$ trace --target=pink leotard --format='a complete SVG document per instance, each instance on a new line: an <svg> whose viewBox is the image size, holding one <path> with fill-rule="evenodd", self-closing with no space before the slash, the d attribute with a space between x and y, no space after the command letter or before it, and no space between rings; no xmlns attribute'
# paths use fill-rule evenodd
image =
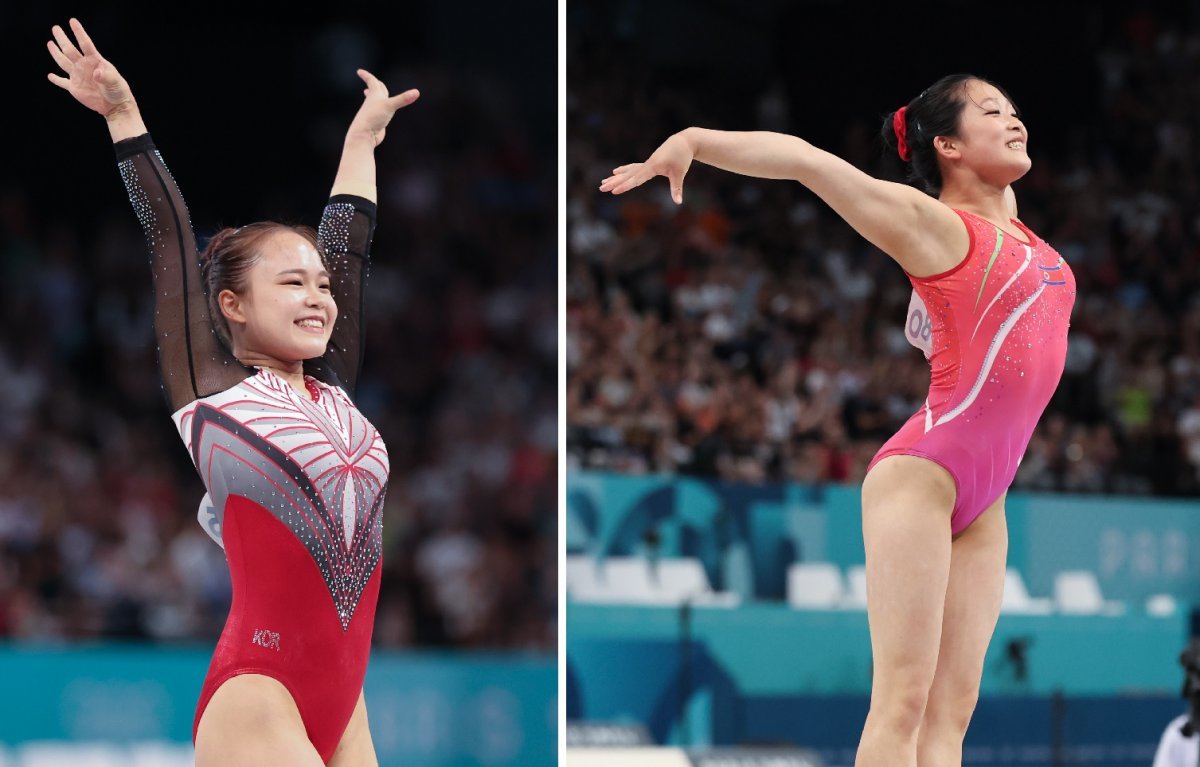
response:
<svg viewBox="0 0 1200 767"><path fill-rule="evenodd" d="M962 262L947 272L925 278L909 277L914 289L905 330L907 339L924 352L931 365L931 384L925 405L878 451L869 468L890 455L911 455L929 459L946 469L954 480L957 493L951 520L952 535L960 533L1009 488L1035 427L1056 388L1064 368L1069 320L1076 293L1074 275L1058 253L1018 221L1012 219L1025 241L972 214L957 210L970 235L970 249Z"/></svg>

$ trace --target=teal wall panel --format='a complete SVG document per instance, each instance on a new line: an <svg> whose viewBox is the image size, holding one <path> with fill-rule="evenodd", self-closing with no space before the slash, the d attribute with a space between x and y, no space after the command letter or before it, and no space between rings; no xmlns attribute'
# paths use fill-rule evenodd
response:
<svg viewBox="0 0 1200 767"><path fill-rule="evenodd" d="M793 561L833 561L844 568L864 563L859 487L838 485L812 487L789 484L743 484L660 475L634 477L587 472L570 472L567 478L566 531L569 550L599 555L648 553L647 531L657 533L659 555L687 555L701 558L715 585L767 600L783 599L786 567ZM1200 603L1200 500L1166 500L1011 493L1006 504L1010 536L1009 565L1022 571L1033 596L1050 596L1056 572L1088 568L1096 573L1106 598L1128 600L1136 610L1149 595L1168 592L1187 603Z"/></svg>
<svg viewBox="0 0 1200 767"><path fill-rule="evenodd" d="M371 659L365 687L371 729L381 764L411 767L467 767L471 765L553 764L557 747L557 672L554 657L494 654L455 655L376 652ZM16 746L34 741L189 742L195 706L211 654L211 648L169 649L137 644L54 649L8 645L0 649L0 745Z"/></svg>

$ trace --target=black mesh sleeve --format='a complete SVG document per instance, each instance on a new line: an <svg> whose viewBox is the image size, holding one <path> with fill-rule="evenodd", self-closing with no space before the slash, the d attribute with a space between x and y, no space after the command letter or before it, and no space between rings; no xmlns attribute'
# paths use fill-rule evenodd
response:
<svg viewBox="0 0 1200 767"><path fill-rule="evenodd" d="M306 371L328 384L339 386L354 400L361 366L364 341L364 306L370 247L376 221L376 205L367 199L353 195L334 195L326 205L318 231L319 245L331 274L331 292L338 308L338 315L326 353L320 358L306 362Z"/></svg>
<svg viewBox="0 0 1200 767"><path fill-rule="evenodd" d="M150 253L155 295L155 329L162 382L172 413L195 400L227 389L253 374L253 370L242 365L221 342L212 324L200 268L199 257L186 204L148 133L114 144L119 170L146 238Z"/></svg>

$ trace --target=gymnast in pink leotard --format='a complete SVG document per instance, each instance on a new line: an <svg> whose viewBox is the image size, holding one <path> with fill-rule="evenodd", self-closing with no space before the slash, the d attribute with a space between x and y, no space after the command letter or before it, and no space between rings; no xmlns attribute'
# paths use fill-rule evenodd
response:
<svg viewBox="0 0 1200 767"><path fill-rule="evenodd" d="M1037 422L1060 381L1066 354L1067 329L1075 294L1075 282L1071 270L1055 250L1015 219L1011 233L973 214L959 210L970 237L970 248L962 262L944 273L922 278L910 277L914 288L905 329L907 339L924 352L931 365L931 385L926 403L878 452L870 466L891 455L919 456L940 464L955 479L956 499L951 518L951 533L960 534L1009 488Z"/></svg>
<svg viewBox="0 0 1200 767"><path fill-rule="evenodd" d="M1018 221L1012 184L1029 171L1028 133L1007 93L994 84L970 75L953 75L940 80L886 119L883 136L926 190L873 178L845 161L794 136L763 132L730 132L689 128L669 138L644 162L617 167L599 189L619 195L659 175L667 177L675 203L682 204L684 178L693 160L753 177L799 181L906 271L914 288L906 327L909 339L927 353L932 373L928 401L874 457L863 485L862 514L873 669L871 704L856 759L856 767L937 767L962 764L962 742L977 701L985 654L997 621L1003 588L1007 545L1004 498L1030 437L1062 374L1075 285L1069 268L1051 247Z"/></svg>

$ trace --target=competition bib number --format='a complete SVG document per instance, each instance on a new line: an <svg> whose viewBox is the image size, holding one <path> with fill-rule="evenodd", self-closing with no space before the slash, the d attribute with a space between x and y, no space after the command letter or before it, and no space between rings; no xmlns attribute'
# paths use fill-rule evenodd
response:
<svg viewBox="0 0 1200 767"><path fill-rule="evenodd" d="M906 338L911 344L922 351L927 359L932 355L932 322L925 304L914 289L911 296L905 329Z"/></svg>

